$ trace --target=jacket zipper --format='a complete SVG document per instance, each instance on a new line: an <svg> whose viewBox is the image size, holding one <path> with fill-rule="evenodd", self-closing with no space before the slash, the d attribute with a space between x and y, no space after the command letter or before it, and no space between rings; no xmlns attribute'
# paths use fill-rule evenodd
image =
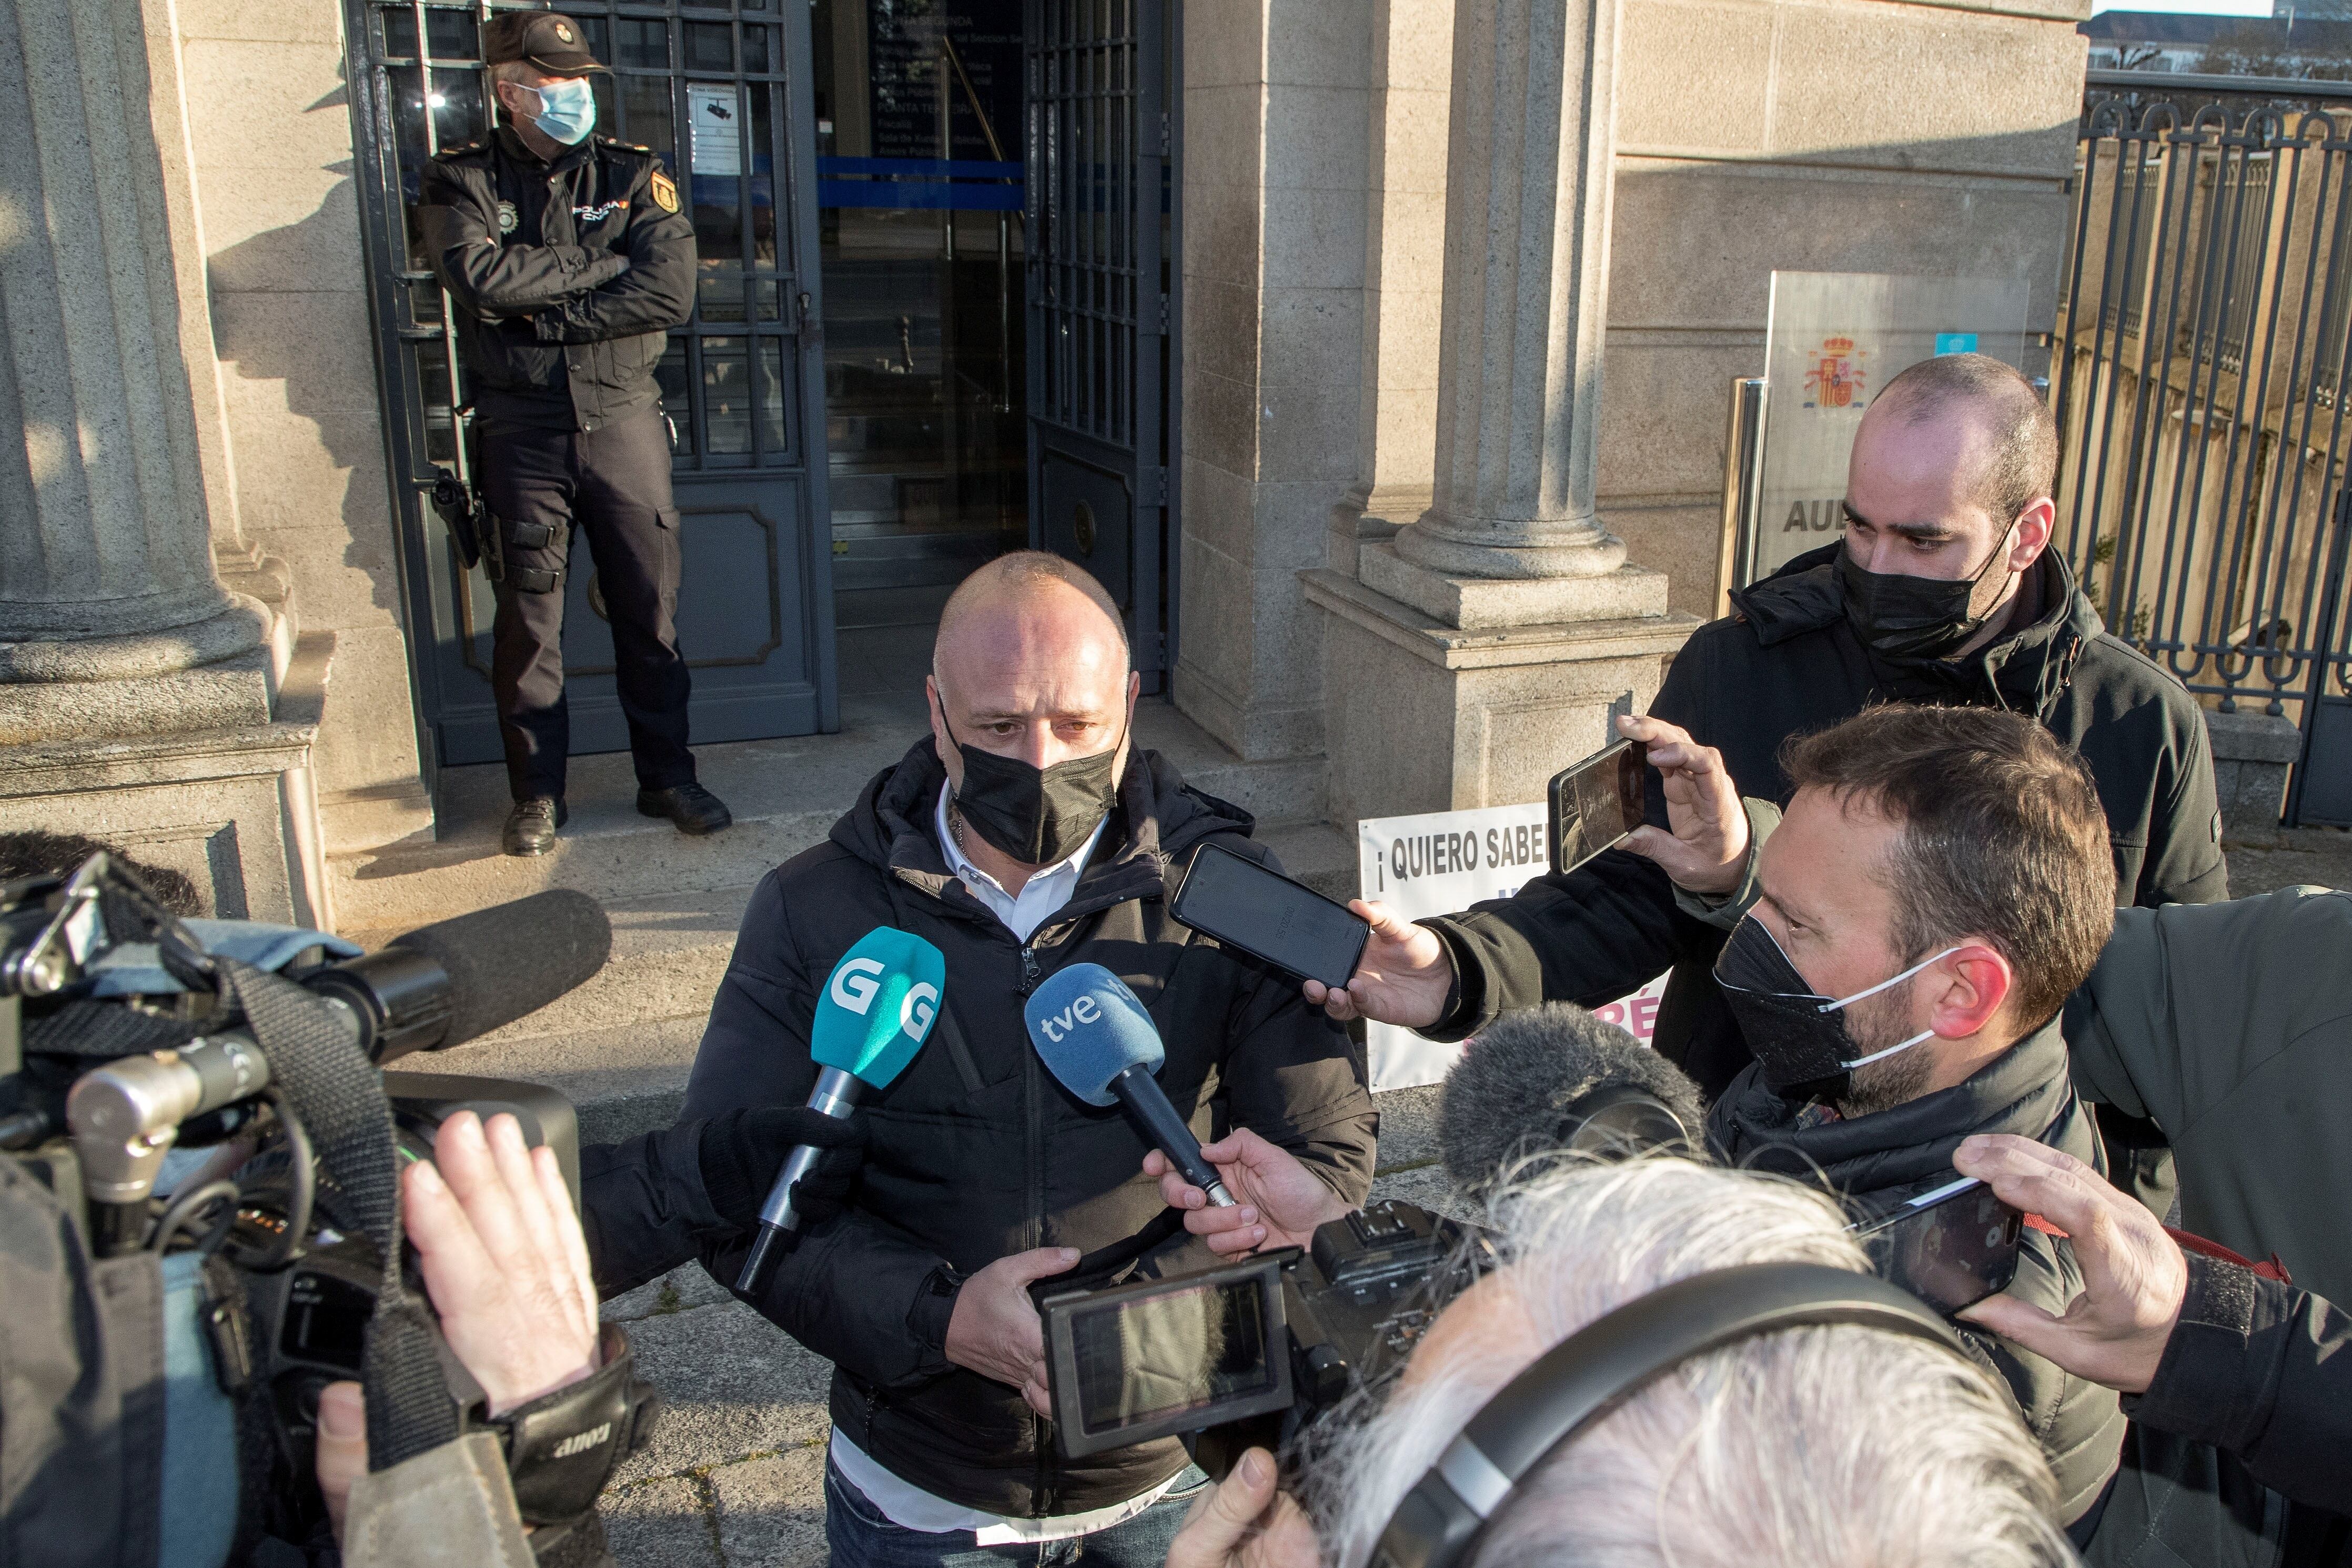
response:
<svg viewBox="0 0 2352 1568"><path fill-rule="evenodd" d="M1042 1141L1042 1117L1035 1051L1024 1052L1024 1154L1026 1186L1025 1247L1032 1249L1043 1245L1044 1197L1040 1159ZM1034 1465L1032 1516L1039 1516L1051 1511L1048 1486L1047 1438L1040 1417L1033 1410L1025 1411ZM1034 992L1042 969L1033 946L1024 940L1020 948L1022 974L1017 988L1024 998Z"/></svg>

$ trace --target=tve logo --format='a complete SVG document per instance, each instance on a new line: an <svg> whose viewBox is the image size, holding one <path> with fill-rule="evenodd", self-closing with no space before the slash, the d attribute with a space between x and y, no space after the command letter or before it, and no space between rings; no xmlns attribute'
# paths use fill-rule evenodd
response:
<svg viewBox="0 0 2352 1568"><path fill-rule="evenodd" d="M1081 995L1058 1013L1047 1014L1039 1019L1038 1026L1049 1040L1058 1044L1071 1034L1075 1027L1097 1024L1103 1019L1102 1009L1092 997Z"/></svg>

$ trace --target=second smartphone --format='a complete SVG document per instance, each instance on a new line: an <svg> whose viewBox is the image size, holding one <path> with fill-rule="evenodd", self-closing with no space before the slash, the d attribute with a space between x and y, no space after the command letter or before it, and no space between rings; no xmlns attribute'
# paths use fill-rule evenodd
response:
<svg viewBox="0 0 2352 1568"><path fill-rule="evenodd" d="M1644 821L1646 779L1646 743L1622 739L1554 776L1549 785L1549 821L1554 872L1564 875L1622 841Z"/></svg>
<svg viewBox="0 0 2352 1568"><path fill-rule="evenodd" d="M2006 1288L2012 1282L2019 1262L2021 1218L1979 1178L1963 1178L1924 1194L1878 1221L1853 1228L1870 1258L1874 1272L1949 1315Z"/></svg>

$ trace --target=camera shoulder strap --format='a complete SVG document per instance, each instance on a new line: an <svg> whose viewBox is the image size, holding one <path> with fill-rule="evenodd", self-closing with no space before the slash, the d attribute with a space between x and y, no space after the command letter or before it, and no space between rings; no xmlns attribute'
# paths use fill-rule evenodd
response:
<svg viewBox="0 0 2352 1568"><path fill-rule="evenodd" d="M383 1267L375 1310L366 1331L362 1360L371 1469L380 1471L456 1438L460 1433L459 1410L442 1370L436 1329L425 1303L407 1287L403 1276L398 1164L390 1107L377 1071L329 1004L288 980L229 958L215 959L272 1071L310 1133L318 1161L342 1197L342 1207L377 1249Z"/></svg>

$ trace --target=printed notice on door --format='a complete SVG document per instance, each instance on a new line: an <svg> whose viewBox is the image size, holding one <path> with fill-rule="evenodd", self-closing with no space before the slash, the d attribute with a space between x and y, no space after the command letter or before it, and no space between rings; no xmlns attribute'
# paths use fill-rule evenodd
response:
<svg viewBox="0 0 2352 1568"><path fill-rule="evenodd" d="M690 146L693 173L698 176L739 176L742 171L740 112L738 91L735 85L688 82L686 90L690 126Z"/></svg>

